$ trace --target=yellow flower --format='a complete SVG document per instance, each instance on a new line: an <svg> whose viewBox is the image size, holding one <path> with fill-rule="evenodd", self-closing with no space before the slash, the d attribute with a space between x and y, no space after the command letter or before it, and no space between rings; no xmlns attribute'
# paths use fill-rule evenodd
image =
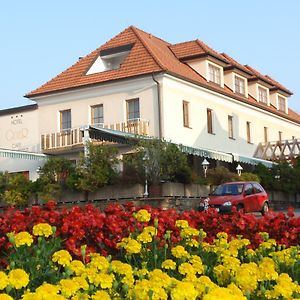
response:
<svg viewBox="0 0 300 300"><path fill-rule="evenodd" d="M228 234L225 232L218 232L220 233L216 233L218 234L216 235L218 239L223 239L227 240L228 238Z"/></svg>
<svg viewBox="0 0 300 300"><path fill-rule="evenodd" d="M98 291L93 295L92 295L91 299L94 300L110 300L111 298L107 292L105 291Z"/></svg>
<svg viewBox="0 0 300 300"><path fill-rule="evenodd" d="M175 225L177 227L182 228L180 229L188 228L189 226L189 224L187 220L176 220Z"/></svg>
<svg viewBox="0 0 300 300"><path fill-rule="evenodd" d="M118 243L118 246L124 248L126 250L127 254L135 254L140 253L141 249L141 244L137 241L133 239L129 238L123 238L121 242L122 243Z"/></svg>
<svg viewBox="0 0 300 300"><path fill-rule="evenodd" d="M143 209L139 210L135 215L134 213L134 216L139 222L147 222L151 219L151 215L147 210Z"/></svg>
<svg viewBox="0 0 300 300"><path fill-rule="evenodd" d="M2 290L6 288L8 284L9 283L8 278L6 274L4 272L0 271L0 290Z"/></svg>
<svg viewBox="0 0 300 300"><path fill-rule="evenodd" d="M69 297L75 294L80 288L79 284L75 281L71 279L61 279L59 283L60 283L60 288L62 293L65 297Z"/></svg>
<svg viewBox="0 0 300 300"><path fill-rule="evenodd" d="M225 266L221 265L218 265L214 267L213 271L215 276L216 276L218 284L224 286L230 279L230 272Z"/></svg>
<svg viewBox="0 0 300 300"><path fill-rule="evenodd" d="M7 294L4 293L0 293L0 300L13 300L13 298Z"/></svg>
<svg viewBox="0 0 300 300"><path fill-rule="evenodd" d="M178 268L178 272L183 275L195 274L196 273L193 267L190 263L182 263Z"/></svg>
<svg viewBox="0 0 300 300"><path fill-rule="evenodd" d="M148 243L152 242L152 236L148 233L143 231L142 233L138 235L137 240L137 241L145 244Z"/></svg>
<svg viewBox="0 0 300 300"><path fill-rule="evenodd" d="M172 282L172 280L170 276L159 269L154 269L153 271L149 272L148 276L150 283L151 281L151 286L156 285L154 286L164 287L166 288L170 286Z"/></svg>
<svg viewBox="0 0 300 300"><path fill-rule="evenodd" d="M31 246L32 242L33 244L33 239L30 233L23 231L24 232L20 232L14 235L14 238L16 247L19 247L23 245Z"/></svg>
<svg viewBox="0 0 300 300"><path fill-rule="evenodd" d="M13 287L17 289L20 289L27 286L29 282L29 276L24 270L20 269L13 269L15 270L11 270L8 275L9 284Z"/></svg>
<svg viewBox="0 0 300 300"><path fill-rule="evenodd" d="M259 271L257 266L256 264L251 262L251 263L242 264L238 270L236 272L235 280L238 287L245 292L251 292L255 290L257 286L258 275Z"/></svg>
<svg viewBox="0 0 300 300"><path fill-rule="evenodd" d="M152 236L158 235L157 234L157 229L155 227L151 226L146 226L145 228L144 226L143 232L145 232L151 235Z"/></svg>
<svg viewBox="0 0 300 300"><path fill-rule="evenodd" d="M219 299L226 300L246 300L247 298L241 294L236 294L235 291L229 288L219 287L215 288L210 291L205 295L204 294L203 300L221 300Z"/></svg>
<svg viewBox="0 0 300 300"><path fill-rule="evenodd" d="M266 257L265 256L259 264L259 281L266 281L275 280L278 278L278 274L275 269L275 265L274 261L270 258Z"/></svg>
<svg viewBox="0 0 300 300"><path fill-rule="evenodd" d="M93 282L95 286L99 286L99 284L102 289L111 289L114 279L114 275L112 274L107 274L99 273L101 274L96 274L96 275Z"/></svg>
<svg viewBox="0 0 300 300"><path fill-rule="evenodd" d="M75 273L77 276L83 274L85 270L85 266L84 265L81 261L77 260L73 260L73 262L72 260L69 266L72 271L75 272Z"/></svg>
<svg viewBox="0 0 300 300"><path fill-rule="evenodd" d="M69 266L72 260L72 258L68 251L66 250L60 250L56 252L55 252L52 257L52 261L57 263L63 266Z"/></svg>
<svg viewBox="0 0 300 300"><path fill-rule="evenodd" d="M59 288L58 286L46 283L44 283L36 289L36 293L44 297L46 296L50 296L58 294L59 290Z"/></svg>
<svg viewBox="0 0 300 300"><path fill-rule="evenodd" d="M53 234L53 232L52 228L49 224L45 223L39 223L33 227L33 234L36 236L43 236L48 237Z"/></svg>
<svg viewBox="0 0 300 300"><path fill-rule="evenodd" d="M161 266L162 266L162 268L166 269L175 270L176 268L176 264L173 260L169 259L168 259L164 261Z"/></svg>
<svg viewBox="0 0 300 300"><path fill-rule="evenodd" d="M197 298L198 294L197 290L195 288L192 283L188 282L178 282L176 286L172 289L171 294L172 299L175 300L184 300L182 299L189 300L193 300Z"/></svg>
<svg viewBox="0 0 300 300"><path fill-rule="evenodd" d="M86 280L82 277L73 277L73 281L77 283L81 289L86 290L90 289L89 288L89 286Z"/></svg>
<svg viewBox="0 0 300 300"><path fill-rule="evenodd" d="M126 263L122 263L122 262L117 260L113 260L111 263L112 270L116 273L126 275L132 275L132 266ZM140 269L139 271L141 271Z"/></svg>
<svg viewBox="0 0 300 300"><path fill-rule="evenodd" d="M105 272L107 271L109 267L109 263L107 259L103 256L98 253L92 253L91 256L91 261L89 265L91 266L89 267L94 267L103 272Z"/></svg>
<svg viewBox="0 0 300 300"><path fill-rule="evenodd" d="M199 235L199 231L197 229L190 227L185 227L187 228L183 228L180 233L180 236L184 238L190 238L194 236L198 236Z"/></svg>
<svg viewBox="0 0 300 300"><path fill-rule="evenodd" d="M180 258L189 257L189 253L187 252L183 246L179 245L174 247L171 250L172 255L177 258Z"/></svg>
<svg viewBox="0 0 300 300"><path fill-rule="evenodd" d="M26 291L22 296L22 300L38 300L49 299L45 297L45 298L37 293L33 293L33 292ZM51 296L51 300L54 300L52 294Z"/></svg>

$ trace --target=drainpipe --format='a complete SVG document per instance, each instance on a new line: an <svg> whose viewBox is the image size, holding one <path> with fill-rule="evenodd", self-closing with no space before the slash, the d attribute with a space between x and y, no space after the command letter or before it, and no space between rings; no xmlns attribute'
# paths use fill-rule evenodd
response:
<svg viewBox="0 0 300 300"><path fill-rule="evenodd" d="M161 116L161 98L160 87L160 83L155 79L154 74L152 74L152 78L155 83L156 83L157 87L157 91L158 107L158 127L159 131L158 136L159 139L162 139L162 133Z"/></svg>

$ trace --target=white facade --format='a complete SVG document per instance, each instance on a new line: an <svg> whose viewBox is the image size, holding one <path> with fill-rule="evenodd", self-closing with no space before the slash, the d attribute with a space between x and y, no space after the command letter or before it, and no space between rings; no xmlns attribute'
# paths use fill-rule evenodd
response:
<svg viewBox="0 0 300 300"><path fill-rule="evenodd" d="M278 141L279 132L282 132L283 139L291 139L294 137L300 137L300 128L299 124L291 121L267 111L215 92L186 82L171 76L165 76L163 83L163 94L162 98L163 112L163 136L168 140L197 148L200 147L230 153L236 153L247 156L252 157L258 144L264 141L264 127L268 127L268 141ZM189 102L189 116L190 124L189 128L183 126L182 100ZM213 134L207 133L207 109L213 110ZM233 139L229 138L228 129L228 116L233 116ZM250 121L251 135L251 143L247 143L247 136L246 123Z"/></svg>
<svg viewBox="0 0 300 300"><path fill-rule="evenodd" d="M8 109L3 111L0 115L0 148L22 151L35 152L40 152L39 139L40 139L39 134L38 119L39 113L37 107L29 106L25 106L24 108L22 107L15 109Z"/></svg>

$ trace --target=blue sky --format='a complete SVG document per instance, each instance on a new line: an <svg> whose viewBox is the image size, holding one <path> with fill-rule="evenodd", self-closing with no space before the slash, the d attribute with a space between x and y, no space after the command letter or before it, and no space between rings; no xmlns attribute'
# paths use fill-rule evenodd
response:
<svg viewBox="0 0 300 300"><path fill-rule="evenodd" d="M272 77L295 93L290 99L290 107L300 113L300 0L261 0L241 1L233 0L221 1L187 0L183 1L175 0L153 1L119 0L112 1L90 0L81 1L73 0L11 0L1 2L0 21L0 53L1 61L0 84L0 109L24 105L34 103L23 97L24 94L40 86L77 61L78 57L86 55L132 24L172 43L192 40L198 38L220 52L225 52L243 64L247 64Z"/></svg>

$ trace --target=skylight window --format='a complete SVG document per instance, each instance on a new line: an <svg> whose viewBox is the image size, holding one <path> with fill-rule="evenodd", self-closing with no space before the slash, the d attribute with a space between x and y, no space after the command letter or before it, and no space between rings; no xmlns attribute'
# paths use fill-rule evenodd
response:
<svg viewBox="0 0 300 300"><path fill-rule="evenodd" d="M129 44L130 45L126 45L113 48L106 49L101 51L99 56L94 63L90 68L86 74L88 75L91 74L107 71L112 70L119 69L121 65L125 59L128 55L133 45Z"/></svg>

